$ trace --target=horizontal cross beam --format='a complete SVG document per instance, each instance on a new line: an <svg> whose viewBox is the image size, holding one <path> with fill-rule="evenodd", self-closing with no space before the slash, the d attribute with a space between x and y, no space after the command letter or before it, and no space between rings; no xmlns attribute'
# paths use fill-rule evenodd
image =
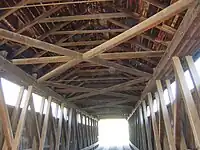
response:
<svg viewBox="0 0 200 150"><path fill-rule="evenodd" d="M103 29L99 30L79 30L65 31L57 31L50 34L55 35L71 34L84 34L99 33L114 33L119 32L123 32L127 29Z"/></svg>
<svg viewBox="0 0 200 150"><path fill-rule="evenodd" d="M87 20L102 19L117 18L121 18L130 17L130 15L128 15L125 13L98 13L100 14L95 14L83 15L67 16L56 17L46 18L38 22L41 23L54 22L58 22L73 21Z"/></svg>
<svg viewBox="0 0 200 150"><path fill-rule="evenodd" d="M119 90L125 87L131 86L134 85L141 83L143 83L149 80L151 78L147 77L139 77L141 78L131 80L123 83L108 87L109 88L105 88L97 91L84 94L77 96L71 97L73 98L68 98L68 101L74 101L79 99L79 100L88 97L86 98L93 96L101 94L104 94L108 92Z"/></svg>
<svg viewBox="0 0 200 150"><path fill-rule="evenodd" d="M98 56L102 59L110 60L127 59L131 59L147 57L161 57L164 53L164 51L141 51L139 52L124 52L106 53L101 54ZM51 57L47 57L33 58L13 59L12 62L13 64L20 65L34 64L49 63L55 63L66 62L70 60L71 58L67 56L55 56Z"/></svg>

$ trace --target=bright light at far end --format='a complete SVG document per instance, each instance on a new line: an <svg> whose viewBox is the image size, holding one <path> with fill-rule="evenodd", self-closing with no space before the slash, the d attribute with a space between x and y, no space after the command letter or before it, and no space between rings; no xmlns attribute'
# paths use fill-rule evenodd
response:
<svg viewBox="0 0 200 150"><path fill-rule="evenodd" d="M128 122L126 119L103 119L99 121L99 139L100 145L109 146L111 146L128 145L129 141L129 137Z"/></svg>

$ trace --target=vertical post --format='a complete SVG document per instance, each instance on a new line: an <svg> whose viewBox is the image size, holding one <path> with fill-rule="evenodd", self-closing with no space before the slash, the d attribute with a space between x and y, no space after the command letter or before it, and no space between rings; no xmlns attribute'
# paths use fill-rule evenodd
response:
<svg viewBox="0 0 200 150"><path fill-rule="evenodd" d="M148 120L146 108L146 103L144 102L142 103L143 107L144 120L146 133L148 146L148 150L152 150L152 145L151 136L149 130L150 130L148 126Z"/></svg>
<svg viewBox="0 0 200 150"><path fill-rule="evenodd" d="M42 128L42 121L44 108L45 101L45 97L42 97L40 109L39 114L38 121L40 132Z"/></svg>
<svg viewBox="0 0 200 150"><path fill-rule="evenodd" d="M84 138L83 135L82 124L83 122L81 117L81 113L79 111L79 116L80 122L76 124L78 124L79 140L79 146L81 148L79 149L84 148L83 143L84 143L83 138Z"/></svg>
<svg viewBox="0 0 200 150"><path fill-rule="evenodd" d="M58 127L56 139L55 150L59 150L60 144L61 133L62 127L63 116L64 104L61 104L60 111L60 112L59 116L60 114L59 118Z"/></svg>
<svg viewBox="0 0 200 150"><path fill-rule="evenodd" d="M41 135L40 140L39 150L43 150L44 148L45 141L46 137L47 130L48 128L49 116L50 112L51 104L52 97L48 97L48 101L47 108L44 120L43 127L42 126L42 131Z"/></svg>
<svg viewBox="0 0 200 150"><path fill-rule="evenodd" d="M81 127L82 141L83 145L82 143L82 148L86 147L86 141L85 134L83 121L83 117L82 113L80 113Z"/></svg>
<svg viewBox="0 0 200 150"><path fill-rule="evenodd" d="M69 109L68 118L68 130L67 143L67 150L70 150L71 136L72 122L72 113L73 109L71 108Z"/></svg>
<svg viewBox="0 0 200 150"><path fill-rule="evenodd" d="M98 142L99 138L98 140L99 134L99 122L97 120L96 125L96 136L97 134L96 138Z"/></svg>
<svg viewBox="0 0 200 150"><path fill-rule="evenodd" d="M15 107L12 113L11 122L12 127L13 131L14 132L15 132L18 118L19 118L20 112L20 105L23 97L24 91L24 87L20 87L20 90L17 100Z"/></svg>
<svg viewBox="0 0 200 150"><path fill-rule="evenodd" d="M171 87L170 80L166 80L166 84L168 92L168 94L171 104L173 123L174 131L173 130L175 145L177 150L183 149L187 149L186 142L185 144L185 139L182 131L181 130L181 124L180 126L181 118L180 120L181 114L181 108L180 93L177 87L176 90L176 99L174 99L174 98Z"/></svg>
<svg viewBox="0 0 200 150"><path fill-rule="evenodd" d="M87 137L89 137L88 133L88 129L87 124L88 124L87 120L87 116L85 114L85 128L86 136L85 134L86 139L87 143L86 141L87 145L88 147L89 145L89 138Z"/></svg>
<svg viewBox="0 0 200 150"><path fill-rule="evenodd" d="M73 128L73 140L74 138L73 142L74 140L74 146L73 144L74 150L77 150L78 146L79 148L78 141L77 128L77 119L76 110L73 110L73 121L72 119L73 124L72 122Z"/></svg>
<svg viewBox="0 0 200 150"><path fill-rule="evenodd" d="M146 142L146 138L144 130L144 122L143 117L142 108L140 105L139 107L140 121L141 127L142 137L142 141L143 149L146 150L147 148Z"/></svg>
<svg viewBox="0 0 200 150"><path fill-rule="evenodd" d="M164 93L161 83L161 81L160 80L156 80L157 89L158 91L159 97L158 97L157 92L155 96L160 99L162 113L163 115L164 123L166 131L166 133L169 145L170 150L174 150L176 149L175 146L173 134L172 129L170 122L169 114L167 108L165 104Z"/></svg>
<svg viewBox="0 0 200 150"><path fill-rule="evenodd" d="M156 148L157 150L161 150L160 139L159 138L157 125L156 120L155 114L153 109L152 94L150 93L148 93L149 108L150 108L152 122L154 135Z"/></svg>
<svg viewBox="0 0 200 150"><path fill-rule="evenodd" d="M92 119L92 143L95 143L94 136L95 138L94 133L95 133L94 128L94 119Z"/></svg>
<svg viewBox="0 0 200 150"><path fill-rule="evenodd" d="M92 129L91 131L92 127L92 121L90 117L89 119L89 123L88 121L89 125L89 133L90 141L90 145L92 145Z"/></svg>
<svg viewBox="0 0 200 150"><path fill-rule="evenodd" d="M33 100L33 96L31 96L30 104L32 119L33 117L32 123L33 121L32 126L33 124L33 129L32 129L34 132L35 137L36 135L36 139L35 139L37 143L39 142L40 138L40 133L38 124L37 115L35 111L34 103Z"/></svg>
<svg viewBox="0 0 200 150"><path fill-rule="evenodd" d="M197 104L197 108L200 113L200 78L199 76L193 60L192 57L193 56L186 56L186 60L188 67L192 80L194 84L195 90L196 93L198 98L197 99L198 103Z"/></svg>
<svg viewBox="0 0 200 150"><path fill-rule="evenodd" d="M66 150L67 146L68 136L67 138L68 134L68 131L67 126L68 118L68 114L69 112L67 108L64 109L67 111L64 111L64 124L63 122L64 128L64 132L63 132L65 139L64 140L65 144L64 148L65 147Z"/></svg>
<svg viewBox="0 0 200 150"><path fill-rule="evenodd" d="M97 126L97 122L98 121L94 120L94 142L97 142L97 130L96 132Z"/></svg>

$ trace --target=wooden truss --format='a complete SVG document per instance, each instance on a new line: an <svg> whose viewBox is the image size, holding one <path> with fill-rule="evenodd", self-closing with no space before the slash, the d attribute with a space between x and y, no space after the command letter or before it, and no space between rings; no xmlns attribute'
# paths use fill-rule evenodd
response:
<svg viewBox="0 0 200 150"><path fill-rule="evenodd" d="M0 145L3 149L19 149L22 144L27 149L63 149L84 150L93 149L98 146L98 118L117 117L128 117L130 126L130 145L135 149L151 150L156 149L168 149L172 150L179 149L198 149L200 145L200 134L198 128L200 124L199 117L200 107L199 103L200 95L199 88L200 80L191 55L199 48L199 44L200 10L199 2L195 0L167 0L163 1L151 0L131 1L121 0L117 1L105 0L85 0L75 1L53 0L12 0L8 1L2 0L0 20L0 76L5 78L21 86L17 102L13 108L6 105L1 83L0 84L0 117L2 121L3 134L1 134ZM187 88L183 70L188 68L195 88L192 92ZM40 111L36 113L32 93L36 93L43 96ZM175 80L177 85L177 94L175 99L169 84ZM170 104L166 106L164 102L164 88L168 90ZM20 107L25 89L27 90L24 107ZM54 117L52 102L56 103L56 112ZM187 55L184 65L179 58ZM156 101L157 113L153 108ZM28 140L27 144L22 143L23 139ZM147 116L149 110L151 116Z"/></svg>

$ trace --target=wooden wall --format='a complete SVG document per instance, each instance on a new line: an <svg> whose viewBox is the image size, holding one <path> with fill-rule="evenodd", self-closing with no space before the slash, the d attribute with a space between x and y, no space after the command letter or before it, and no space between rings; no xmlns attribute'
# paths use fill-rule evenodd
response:
<svg viewBox="0 0 200 150"><path fill-rule="evenodd" d="M173 57L172 61L173 67L173 71L176 83L176 94L175 99L172 92L171 85L172 81L164 79L160 80L156 80L156 84L157 90L147 93L146 97L142 100L133 114L129 119L130 141L137 147L141 150L173 150L200 149L200 121L199 117L200 111L200 78L198 74L193 60L191 56L187 56L187 57L179 59L178 57ZM194 87L191 91L188 87L186 79L184 76L184 69L188 69L190 73ZM168 89L168 95L170 103L167 105L165 105L164 94L164 89ZM150 115L147 115L147 105L150 111ZM156 109L152 107L157 107L157 111L153 111ZM156 105L154 105L154 101L156 101Z"/></svg>
<svg viewBox="0 0 200 150"><path fill-rule="evenodd" d="M26 96L24 107L20 108L24 91L24 87L21 87L16 105L17 106L12 107L6 105L2 89L2 86L0 82L0 116L1 122L0 131L0 145L1 149L7 149L18 150L16 149L26 150L30 149L35 150L41 150L45 149L54 150L63 150L61 149L70 150L68 149L79 150L85 148L93 149L93 147L97 146L98 138L98 120L89 116L87 116L79 111L73 108L68 108L63 104L56 104L56 115L53 116L52 102L52 98L50 95L47 99L47 105L45 110L44 108L45 102L45 98L42 99L41 107L39 112L36 112L34 106L32 94L33 87L29 85Z"/></svg>

